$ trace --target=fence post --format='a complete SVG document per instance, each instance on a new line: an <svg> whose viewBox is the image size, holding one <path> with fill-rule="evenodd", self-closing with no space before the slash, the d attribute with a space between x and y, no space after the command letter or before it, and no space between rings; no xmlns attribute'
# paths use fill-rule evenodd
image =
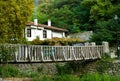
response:
<svg viewBox="0 0 120 81"><path fill-rule="evenodd" d="M103 48L103 53L109 53L109 43L107 42L102 42Z"/></svg>

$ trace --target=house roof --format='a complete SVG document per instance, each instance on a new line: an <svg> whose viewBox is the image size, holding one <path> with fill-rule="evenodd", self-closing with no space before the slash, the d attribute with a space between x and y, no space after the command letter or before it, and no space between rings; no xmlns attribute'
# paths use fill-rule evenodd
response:
<svg viewBox="0 0 120 81"><path fill-rule="evenodd" d="M67 32L69 30L65 29L52 26L50 26L42 24L38 24L37 27L44 27L46 29L50 29L54 30ZM29 26L34 26L34 22L30 22L25 25Z"/></svg>

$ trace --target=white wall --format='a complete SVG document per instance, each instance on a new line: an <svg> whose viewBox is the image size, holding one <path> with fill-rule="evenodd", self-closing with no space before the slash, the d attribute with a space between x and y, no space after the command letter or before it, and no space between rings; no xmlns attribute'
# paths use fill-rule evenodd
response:
<svg viewBox="0 0 120 81"><path fill-rule="evenodd" d="M44 29L47 33L47 38L43 38L43 30L41 32L41 36L40 40L51 39L52 37L52 32L53 31L49 30Z"/></svg>
<svg viewBox="0 0 120 81"><path fill-rule="evenodd" d="M52 38L52 31L51 30L41 29L36 28L38 27L33 26L31 27L26 27L25 32L25 37L26 37L28 41L32 41L32 40L36 39L37 36L41 39L39 40L50 39ZM27 28L31 28L31 37L27 37ZM47 32L47 38L43 38L43 30L46 30Z"/></svg>
<svg viewBox="0 0 120 81"><path fill-rule="evenodd" d="M47 30L47 38L50 39L52 38L52 31L51 30Z"/></svg>
<svg viewBox="0 0 120 81"><path fill-rule="evenodd" d="M27 35L26 33L26 37L28 40L29 41L33 41L31 40L36 39L37 35L41 40L41 36L40 35L42 34L41 30L33 29L31 29L31 37L27 37Z"/></svg>
<svg viewBox="0 0 120 81"><path fill-rule="evenodd" d="M52 36L55 37L61 38L65 37L63 32L54 32L56 31L52 32Z"/></svg>
<svg viewBox="0 0 120 81"><path fill-rule="evenodd" d="M32 41L32 40L36 39L37 35L40 39L41 40L50 39L54 37L62 38L65 37L65 32L59 32L46 29L42 28L43 27L39 28L41 27L38 28L35 26L28 27L28 25L25 30L25 37L26 37L28 41ZM27 37L27 28L31 28L31 37ZM47 32L47 38L43 38L43 30L46 30Z"/></svg>

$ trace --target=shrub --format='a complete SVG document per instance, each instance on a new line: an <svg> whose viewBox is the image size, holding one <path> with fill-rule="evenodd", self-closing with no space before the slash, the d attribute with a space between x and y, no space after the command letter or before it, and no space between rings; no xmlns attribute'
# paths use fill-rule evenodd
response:
<svg viewBox="0 0 120 81"><path fill-rule="evenodd" d="M32 44L41 45L71 45L75 43L82 43L86 41L80 39L74 38L55 38L43 40L39 40L37 37L36 39L32 41Z"/></svg>
<svg viewBox="0 0 120 81"><path fill-rule="evenodd" d="M108 54L103 54L102 58L99 60L97 62L96 70L100 73L104 73L110 68L113 66L113 62L112 64L113 59L110 58Z"/></svg>
<svg viewBox="0 0 120 81"><path fill-rule="evenodd" d="M37 72L31 72L30 75L31 78L38 77L39 77L39 73Z"/></svg>
<svg viewBox="0 0 120 81"><path fill-rule="evenodd" d="M13 53L14 55L13 51L14 53L15 48L9 47L5 44L3 46L1 43L0 48L0 62L2 62L6 63L13 58Z"/></svg>
<svg viewBox="0 0 120 81"><path fill-rule="evenodd" d="M39 44L42 44L42 42L37 35L36 39L35 39L30 43L35 45Z"/></svg>
<svg viewBox="0 0 120 81"><path fill-rule="evenodd" d="M30 74L29 70L24 70L26 71L20 71L21 76L24 77L29 77L30 75Z"/></svg>
<svg viewBox="0 0 120 81"><path fill-rule="evenodd" d="M58 75L71 74L73 71L71 67L67 62L64 66L62 66L58 64L56 64L56 68L57 68Z"/></svg>
<svg viewBox="0 0 120 81"><path fill-rule="evenodd" d="M5 77L17 77L19 74L19 70L14 66L9 65L5 65L2 69L2 76Z"/></svg>

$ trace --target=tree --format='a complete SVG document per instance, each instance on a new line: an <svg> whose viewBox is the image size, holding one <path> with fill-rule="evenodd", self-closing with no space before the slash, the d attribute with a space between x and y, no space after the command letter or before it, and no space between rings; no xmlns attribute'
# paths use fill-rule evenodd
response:
<svg viewBox="0 0 120 81"><path fill-rule="evenodd" d="M69 30L69 33L74 33L82 31L94 31L95 34L99 34L92 37L99 36L97 37L101 37L98 35L105 34L103 33L107 34L106 37L102 37L108 39L107 41L112 42L116 41L115 40L114 35L115 37L115 30L114 32L115 26L115 24L113 18L116 13L120 18L120 1L118 0L41 0L41 3L39 3L37 12L37 16L40 21L40 23L46 24L48 19L50 18L52 20L52 24L53 26L65 28ZM100 39L101 41L105 41L104 39ZM119 21L118 19L118 23L119 25ZM108 37L111 36L113 37ZM99 32L100 31L102 32ZM105 33L106 32L108 33Z"/></svg>
<svg viewBox="0 0 120 81"><path fill-rule="evenodd" d="M91 39L91 40L99 43L99 42L103 41L107 41L111 43L115 41L116 40L114 36L115 36L116 32L115 34L115 24L113 18L116 13L119 17L119 8L120 7L118 7L120 3L115 3L116 1L119 2L116 0L117 1L113 0L114 1L108 0L83 0L82 5L90 10L89 22L92 23L93 27L94 33ZM115 1L114 3L112 2ZM116 9L117 7L118 9Z"/></svg>
<svg viewBox="0 0 120 81"><path fill-rule="evenodd" d="M0 42L3 43L18 43L22 42L23 37L23 33L25 26L26 28L25 24L29 19L29 18L31 15L33 8L33 0L0 0L0 19L1 17L0 22Z"/></svg>
<svg viewBox="0 0 120 81"><path fill-rule="evenodd" d="M32 14L31 20L34 21L35 18L37 18L39 23L46 24L48 19L50 18L50 14L52 11L52 9L54 5L53 4L53 0L34 0L36 1L35 4L35 10L34 8L35 13Z"/></svg>
<svg viewBox="0 0 120 81"><path fill-rule="evenodd" d="M47 23L47 19L51 19L52 21L52 25L55 26L68 29L69 31L74 33L75 32L79 32L79 27L77 23L78 23L77 20L76 18L75 20L75 16L72 9L79 4L80 4L81 1L79 0L41 0L38 6L37 13L37 17L40 22L39 23L47 24L45 23ZM33 21L33 16L32 19ZM73 29L75 30L72 30Z"/></svg>

